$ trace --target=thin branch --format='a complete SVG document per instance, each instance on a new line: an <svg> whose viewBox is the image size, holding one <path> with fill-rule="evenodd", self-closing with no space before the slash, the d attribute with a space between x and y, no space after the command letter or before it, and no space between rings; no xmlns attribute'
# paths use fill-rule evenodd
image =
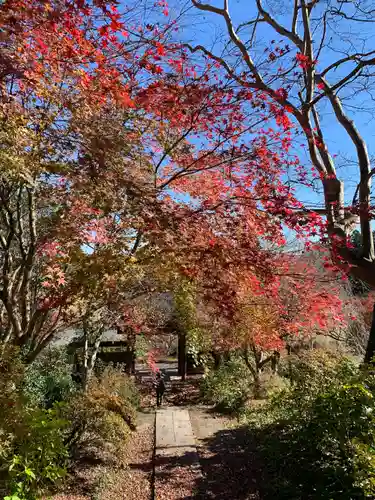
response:
<svg viewBox="0 0 375 500"><path fill-rule="evenodd" d="M357 60L359 60L364 57L368 57L374 54L375 54L375 50L365 53L356 53L349 56L347 56L336 61L332 63L327 67L319 74L324 77L327 73L333 69L337 69L340 65L350 61Z"/></svg>
<svg viewBox="0 0 375 500"><path fill-rule="evenodd" d="M224 9L222 9L212 6L208 4L203 4L199 2L196 0L192 0L193 5L199 9L203 11L207 11L215 13L221 15L223 15L224 11Z"/></svg>
<svg viewBox="0 0 375 500"><path fill-rule="evenodd" d="M257 6L259 11L270 26L272 26L278 34L284 36L290 40L299 48L302 53L303 51L303 42L301 38L296 34L295 29L296 20L293 19L292 27L292 31L287 30L284 26L280 25L268 12L264 10L261 0L256 0ZM296 10L296 4L299 2L296 0L295 5L294 15L297 19Z"/></svg>
<svg viewBox="0 0 375 500"><path fill-rule="evenodd" d="M349 73L347 75L331 86L327 86L322 93L318 95L315 99L310 102L310 106L317 104L321 99L327 95L328 88L330 92L336 92L339 88L344 86L347 83L353 78L358 75L363 68L371 65L375 65L375 58L364 61L360 61L356 67ZM318 81L327 84L326 80L323 77L323 73L316 75Z"/></svg>
<svg viewBox="0 0 375 500"><path fill-rule="evenodd" d="M244 44L239 37L234 29L232 21L228 9L228 5L225 1L225 9L220 9L207 4L203 4L196 1L197 0L192 0L193 5L199 9L199 10L212 12L222 16L226 24L229 35L232 41L237 47L240 51L245 62L259 85L264 86L264 83L257 69Z"/></svg>
<svg viewBox="0 0 375 500"><path fill-rule="evenodd" d="M291 32L296 36L298 36L297 33L297 29L298 11L298 1L300 0L295 0L294 2L294 6L292 24L292 28Z"/></svg>
<svg viewBox="0 0 375 500"><path fill-rule="evenodd" d="M130 252L130 255L134 255L139 246L141 242L143 233L139 230L137 234L137 236L133 246Z"/></svg>

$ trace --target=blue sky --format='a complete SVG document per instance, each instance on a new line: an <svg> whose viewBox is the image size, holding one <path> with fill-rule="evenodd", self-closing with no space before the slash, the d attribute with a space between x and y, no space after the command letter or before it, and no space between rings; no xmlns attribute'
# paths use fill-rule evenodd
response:
<svg viewBox="0 0 375 500"><path fill-rule="evenodd" d="M337 156L335 160L340 180L344 180L346 203L350 205L358 180L358 168L356 164L355 150L345 131L338 123L330 107L329 103L325 103L320 110L320 115L323 132L331 154ZM194 8L189 10L178 23L181 28L179 32L175 34L176 39L188 41L192 44L203 44L219 55L227 38L223 20L213 14L201 12ZM372 24L353 26L348 24L340 27L340 34L334 33L329 33L330 47L321 53L318 59L317 70L321 71L333 61L342 57L342 53L353 41L361 37L361 50L365 50L372 46L375 47L375 30L372 30ZM372 114L363 111L363 105L371 109L374 102L369 94L362 93L361 96L351 96L349 88L343 93L345 110L354 121L367 143L370 156L375 154L373 143L374 143L375 129L372 125ZM255 10L255 0L229 0L230 13L235 26L254 17ZM259 56L264 56L264 47L269 47L272 39L278 41L282 38L276 34L264 23L260 29L258 42L252 50L252 55L255 60ZM264 6L268 8L269 4L282 6L275 12L279 23L291 27L291 14L294 0L263 0ZM298 198L308 206L323 206L323 197L309 189L301 186L297 190ZM154 8L155 0L144 0L149 3L150 9L143 8L144 23L165 22L165 18L160 12L160 7ZM306 147L300 146L306 142L302 136L294 144L295 152L306 165L311 166L310 158L306 153ZM169 0L171 18L189 5L189 0ZM333 73L328 80L333 83L352 68L348 65ZM223 7L223 0L204 0L218 7ZM314 41L320 39L321 29L320 25L316 30ZM122 5L127 5L127 0L120 0ZM363 5L367 4L367 0L363 0ZM319 5L326 5L326 1Z"/></svg>
<svg viewBox="0 0 375 500"><path fill-rule="evenodd" d="M347 203L351 201L358 177L358 171L355 161L355 150L345 131L338 123L328 103L321 107L321 123L331 154L338 155L335 161L338 167L338 175L345 181ZM213 51L218 54L227 38L223 20L213 14L199 11L193 8L185 19L182 33L184 38L192 43L205 45L210 48L214 47ZM361 50L371 47L375 47L375 32L372 28L372 24L362 24L357 26L350 23L340 25L340 36L336 33L329 33L328 40L332 37L329 48L321 53L318 60L318 71L323 69L333 61L342 57L342 53L353 40L357 40ZM370 108L374 105L369 94L364 93L356 97L351 97L349 89L341 94L345 98L344 105L349 116L354 119L357 126L367 143L370 156L375 153L373 145L375 133L371 115L363 110L363 105ZM254 17L255 9L255 0L229 0L230 13L235 26ZM268 42L273 39L279 40L281 37L274 33L267 25L262 24L259 34L258 55L256 49L251 52L254 58L263 52L263 46L269 46ZM278 3L282 6L280 13L276 16L279 22L291 27L291 15L293 0L284 0ZM299 187L299 193L303 201L313 204L321 202L321 198L310 191ZM305 153L306 149L299 146L304 142L302 136L300 141L295 142L296 151L301 159L310 165L310 160ZM340 71L336 71L329 80L333 82L351 70L351 66L347 65ZM171 14L175 13L185 2L171 0ZM214 5L222 8L223 0L205 0ZM315 40L320 40L321 29L317 28ZM352 165L345 158L354 160ZM355 107L362 108L356 111ZM357 37L363 37L363 41ZM368 3L364 0L363 4Z"/></svg>

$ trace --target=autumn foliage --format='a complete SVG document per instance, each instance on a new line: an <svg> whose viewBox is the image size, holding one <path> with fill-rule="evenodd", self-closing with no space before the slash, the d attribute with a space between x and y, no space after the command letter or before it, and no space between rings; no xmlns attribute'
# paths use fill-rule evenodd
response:
<svg viewBox="0 0 375 500"><path fill-rule="evenodd" d="M296 347L311 345L316 335L343 339L366 307L365 321L370 322L371 293L367 299L350 297L346 273L354 268L342 251L352 252L355 244L343 234L342 205L328 200L329 217L308 208L299 200L300 190L322 181L327 195L337 179L320 130L302 104L300 110L291 97L294 86L285 81L282 62L289 56L297 82L314 80L314 92L329 92L326 81L313 75L318 62L311 52L275 40L263 50L262 77L249 59L234 67L202 46L196 48L182 42L181 29L166 1L130 0L126 3L113 0L6 0L0 3L0 362L6 375L0 384L8 411L0 432L12 438L0 449L1 467L12 495L25 499L39 493L65 474L67 460L90 433L123 448L124 440L133 428L138 395L130 379L118 370L94 373L104 332L110 329L126 338L128 352L135 358L137 338L172 331L185 341L190 354L208 360L206 366L216 365L219 383L233 370L246 395L262 396L261 372L265 367L275 374L280 356ZM38 384L38 367L45 363L43 384L50 383L48 346L61 336L72 337L74 332L79 338L69 346L76 350L77 372L73 377L67 362L63 370L73 394L60 408L54 391L43 409L26 392ZM295 152L301 127L316 169L304 163ZM152 371L157 371L157 353L150 350L145 357ZM28 437L24 455L19 450L26 428ZM205 11L212 8L195 0L191 3ZM230 400L238 400L228 383ZM237 44L242 56L248 51Z"/></svg>
<svg viewBox="0 0 375 500"><path fill-rule="evenodd" d="M331 321L341 319L334 290L318 291L313 270L297 269L293 261L288 263L279 250L285 243L286 228L309 246L309 236L323 234L326 224L317 214L304 211L293 190L284 180L290 168L304 175L298 159L291 151L293 125L283 104L285 95L281 88L277 97L218 82L215 62L196 65L187 49L174 43L171 34L177 25L169 20L166 4L158 3L154 14L162 20L158 27L138 21L136 6L122 6L110 1L6 1L1 7L2 144L1 207L3 218L1 233L2 256L1 339L30 347L33 357L68 325L78 324L86 314L107 310L115 325L125 317L132 328L140 330L133 298L160 290L173 290L174 282L182 277L195 283L205 302L219 308L224 321L236 324L238 315L247 310L246 321L238 320L255 344L267 349L279 349L285 337L300 334L316 323L326 329ZM123 313L133 309L132 317Z"/></svg>

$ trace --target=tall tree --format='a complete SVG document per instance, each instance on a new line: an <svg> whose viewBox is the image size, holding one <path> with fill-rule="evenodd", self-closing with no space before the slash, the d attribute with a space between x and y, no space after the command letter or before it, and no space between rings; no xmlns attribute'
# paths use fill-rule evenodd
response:
<svg viewBox="0 0 375 500"><path fill-rule="evenodd" d="M235 312L237 277L242 272L252 281L278 287L273 252L265 248L265 241L283 245L285 225L302 237L321 230L322 222L313 212L296 215L303 207L284 180L286 173L298 163L289 153L292 143L292 123L285 115L283 103L217 80L217 68L210 63L197 66L190 60L187 51L168 40L174 24L167 21L163 27L145 25L130 8L121 13L115 2L27 1L5 1L0 8L0 16L9 41L1 40L0 48L3 52L0 152L3 169L0 194L1 334L4 339L31 346L34 356L52 339L57 329L76 318L75 301L115 282L123 285L125 300L144 287L148 279L131 280L133 269L156 269L170 278L180 273L200 281L207 297L221 302L228 318Z"/></svg>
<svg viewBox="0 0 375 500"><path fill-rule="evenodd" d="M77 319L75 303L93 280L106 286L108 275L117 271L125 252L129 258L136 239L129 231L134 210L128 210L127 222L117 219L113 193L130 198L130 179L126 180L118 170L119 155L125 151L130 162L129 148L124 145L124 140L123 127L123 118L135 106L129 95L129 84L141 66L133 66L137 50L140 55L149 48L136 37L132 39L124 26L133 17L131 8L121 15L113 1L75 2L61 0L56 2L11 0L2 3L0 10L2 30L0 43L1 57L1 119L0 230L0 264L1 268L0 303L0 337L2 342L10 341L29 348L31 359L46 345L58 331ZM117 110L116 129L107 112L112 108ZM154 67L143 69L143 76L153 75ZM112 162L112 170L104 177L106 162ZM82 247L86 253L86 259L82 259ZM155 44L159 35L155 34Z"/></svg>
<svg viewBox="0 0 375 500"><path fill-rule="evenodd" d="M244 90L276 105L275 120L292 120L297 126L298 135L305 136L310 161L315 170L314 176L322 182L324 201L324 212L334 258L349 264L351 273L371 285L375 285L375 256L371 221L372 217L371 182L374 171L371 166L366 143L358 127L353 120L350 105L353 99L360 103L372 91L375 56L374 42L371 34L374 24L374 11L371 2L313 1L297 0L286 3L274 3L254 0L233 21L230 0L206 3L192 0L192 5L202 13L217 16L224 24L227 38L217 52L207 45L188 46L192 52L201 52L216 65L221 68L225 77ZM353 201L348 203L344 191L344 180L338 173L334 156L330 151L322 115L327 109L331 109L338 127L342 128L356 156L356 186ZM352 252L347 242L348 231L357 220L360 224L362 243L360 255ZM368 363L375 352L375 331L372 327L365 359ZM301 169L298 173L299 180L307 184L308 172L301 175Z"/></svg>

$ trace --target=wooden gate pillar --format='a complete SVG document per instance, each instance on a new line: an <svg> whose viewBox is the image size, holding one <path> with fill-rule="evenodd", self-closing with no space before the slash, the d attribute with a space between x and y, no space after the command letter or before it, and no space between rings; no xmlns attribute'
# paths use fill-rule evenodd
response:
<svg viewBox="0 0 375 500"><path fill-rule="evenodd" d="M180 333L178 336L178 373L184 381L186 378L186 370L187 366L186 353L186 335Z"/></svg>

